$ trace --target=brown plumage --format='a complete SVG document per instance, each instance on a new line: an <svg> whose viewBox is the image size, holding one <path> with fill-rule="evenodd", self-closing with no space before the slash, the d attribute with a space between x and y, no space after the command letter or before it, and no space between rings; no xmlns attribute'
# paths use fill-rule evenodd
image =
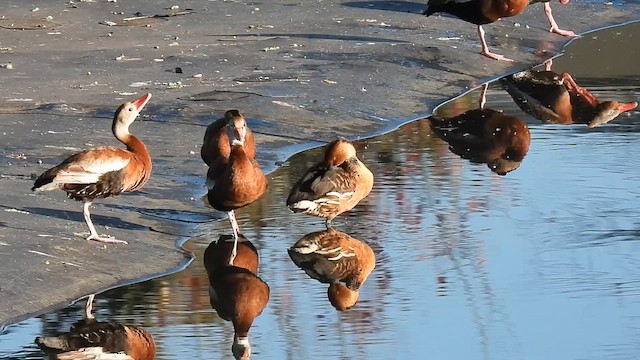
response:
<svg viewBox="0 0 640 360"><path fill-rule="evenodd" d="M113 322L98 322L91 313L92 302L95 295L91 295L87 301L85 318L73 324L68 332L55 337L37 337L34 342L46 352L54 354L55 359L66 360L111 359L150 360L155 359L156 347L153 337L144 329L140 327L120 324Z"/></svg>
<svg viewBox="0 0 640 360"><path fill-rule="evenodd" d="M205 251L204 263L208 276L210 285L209 289L211 305L222 319L232 322L234 327L234 342L232 346L232 353L236 359L249 359L251 351L248 334L255 318L260 315L268 303L270 291L268 285L257 276L258 260L258 254L251 242L243 237L238 243L238 249L234 265L226 265L226 261L230 254L230 245L221 238L218 242L212 242Z"/></svg>
<svg viewBox="0 0 640 360"><path fill-rule="evenodd" d="M485 163L494 172L500 175L504 175L518 168L528 151L531 138L529 130L525 122L519 118L505 115L501 112L490 109L474 109L452 118L442 119L435 117L430 118L434 133L441 139L448 143L451 151L461 157L476 163Z"/></svg>
<svg viewBox="0 0 640 360"><path fill-rule="evenodd" d="M149 179L152 168L151 158L143 142L129 132L129 128L151 97L150 93L134 101L122 104L115 112L112 127L112 131L115 137L126 146L126 149L107 146L89 149L73 155L65 160L61 164L46 171L37 178L31 190L38 191L47 191L60 188L65 191L70 198L83 201L84 216L91 233L86 240L114 243L128 243L124 241L98 235L90 218L89 207L94 199L118 195L123 192L134 191L141 188Z"/></svg>
<svg viewBox="0 0 640 360"><path fill-rule="evenodd" d="M492 59L499 60L513 61L501 55L490 52L485 39L485 32L481 25L493 23L501 18L515 16L523 12L529 4L540 2L544 2L544 8L545 14L551 26L550 31L565 36L576 36L575 32L560 29L554 19L552 13L549 3L550 0L428 0L428 7L423 13L423 15L429 16L439 12L447 13L455 16L463 20L477 25L477 30L481 43L482 49L481 54ZM560 3L567 4L570 0L560 0Z"/></svg>
<svg viewBox="0 0 640 360"><path fill-rule="evenodd" d="M529 70L511 75L500 80L501 84L523 111L546 123L565 124L586 124L590 128L610 122L622 113L637 108L638 102L621 103L617 101L606 101L600 102L598 98L585 88L580 87L568 73L558 74L550 70L542 71Z"/></svg>
<svg viewBox="0 0 640 360"><path fill-rule="evenodd" d="M340 214L350 210L369 194L373 186L374 181L373 174L357 157L356 150L352 143L343 138L338 138L326 146L323 160L308 170L297 182L293 187L287 199L287 205L293 212L301 212L326 219L327 227L330 227L331 220Z"/></svg>
<svg viewBox="0 0 640 360"><path fill-rule="evenodd" d="M328 290L328 294L331 304L339 310L343 310L352 307L358 299L358 291L369 275L375 267L375 255L370 247L363 242L335 229L331 228L326 230L307 234L295 243L288 251L289 255L294 263L306 272L308 276L321 282L331 284Z"/></svg>
<svg viewBox="0 0 640 360"><path fill-rule="evenodd" d="M211 168L207 175L207 182L210 186L207 196L209 204L215 209L227 212L231 223L235 241L230 263L232 265L236 252L237 242L240 232L235 216L234 210L244 207L254 202L266 191L267 185L266 177L255 159L255 145L247 143L247 137L250 131L243 117L235 111L238 116L230 116L226 128L227 144L230 149L228 157L225 157L225 151L221 146L218 150L219 156L215 163L215 172ZM253 149L247 148L253 145ZM234 113L233 110L227 113Z"/></svg>

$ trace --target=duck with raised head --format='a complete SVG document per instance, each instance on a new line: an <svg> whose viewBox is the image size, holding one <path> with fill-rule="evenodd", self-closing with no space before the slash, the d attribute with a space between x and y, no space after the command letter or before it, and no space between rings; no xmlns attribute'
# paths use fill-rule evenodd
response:
<svg viewBox="0 0 640 360"><path fill-rule="evenodd" d="M208 202L214 209L227 212L232 226L234 240L234 246L230 260L232 265L237 251L237 243L240 232L235 216L234 210L244 207L254 202L267 190L267 180L258 163L251 155L251 150L246 150L248 127L244 118L240 116L232 116L226 128L228 143L230 149L228 158L222 154L218 160L218 167L215 172L209 171L207 177L207 181L211 186L207 195Z"/></svg>
<svg viewBox="0 0 640 360"><path fill-rule="evenodd" d="M254 321L263 311L269 300L270 291L268 285L257 276L258 262L258 254L251 242L243 237L238 244L238 250L234 265L228 265L226 260L230 255L230 244L221 237L218 242L212 242L205 251L204 258L204 265L208 275L210 302L212 307L222 319L233 322L234 330L234 339L232 347L232 353L235 359L249 360L251 353L251 346L249 340L249 331Z"/></svg>
<svg viewBox="0 0 640 360"><path fill-rule="evenodd" d="M93 295L87 301L87 315L84 319L77 322L72 325L69 332L53 337L37 337L34 342L46 352L52 354L54 359L63 360L113 359L144 360L151 360L155 358L156 346L153 337L144 328L112 322L98 322L91 313L91 304L93 300Z"/></svg>
<svg viewBox="0 0 640 360"><path fill-rule="evenodd" d="M92 240L109 243L128 243L125 241L99 235L91 221L89 208L95 198L105 198L140 189L149 179L152 168L151 158L144 143L129 132L129 128L151 97L150 93L132 102L125 102L116 110L112 125L112 131L115 137L126 146L126 149L108 146L99 147L86 150L71 156L58 165L46 171L37 178L31 191L47 191L57 189L61 189L67 192L67 197L84 202L83 213L90 232L86 240Z"/></svg>
<svg viewBox="0 0 640 360"><path fill-rule="evenodd" d="M225 160L229 158L231 150L230 143L228 136L228 127L230 122L247 122L241 113L235 109L226 111L223 117L210 124L206 129L201 150L201 158L209 167L209 173L207 178L214 178L216 173L224 171ZM244 149L246 154L249 158L255 158L256 154L255 139L252 130L247 125L246 130Z"/></svg>
<svg viewBox="0 0 640 360"><path fill-rule="evenodd" d="M294 212L302 212L306 214L325 218L327 228L331 227L331 221L340 214L350 210L369 194L373 187L374 179L372 172L358 159L355 148L351 142L344 138L338 138L326 146L324 154L324 159L309 169L297 182L293 187L287 199L287 206Z"/></svg>
<svg viewBox="0 0 640 360"><path fill-rule="evenodd" d="M326 230L307 234L295 243L288 251L290 257L297 266L304 270L308 276L321 282L330 284L328 291L328 299L335 308L342 311L354 306L359 298L359 290L375 267L375 254L369 245L343 232L331 228Z"/></svg>
<svg viewBox="0 0 640 360"><path fill-rule="evenodd" d="M489 24L494 22L501 18L515 16L523 12L528 5L539 2L543 2L545 14L551 26L550 32L556 33L563 36L576 36L575 32L560 29L554 19L549 2L551 0L439 0L429 0L428 7L423 13L426 17L439 12L447 13L455 16L462 20L472 23L476 25L482 48L481 54L492 59L498 60L513 61L503 55L495 54L490 51L485 39L485 33L482 25ZM570 0L558 0L562 4L567 4Z"/></svg>
<svg viewBox="0 0 640 360"><path fill-rule="evenodd" d="M597 97L586 89L578 85L569 73L558 74L550 70L539 71L527 70L506 77L499 80L503 87L511 96L521 109L532 116L546 123L563 124L585 124L591 128L610 122L624 112L632 110L638 106L637 102L600 101Z"/></svg>

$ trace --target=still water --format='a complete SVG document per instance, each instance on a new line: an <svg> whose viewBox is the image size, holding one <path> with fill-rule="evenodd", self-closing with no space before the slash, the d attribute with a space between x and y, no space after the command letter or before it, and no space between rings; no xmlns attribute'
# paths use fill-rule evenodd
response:
<svg viewBox="0 0 640 360"><path fill-rule="evenodd" d="M502 177L476 157L473 163L454 154L447 143L438 137L429 118L407 124L392 133L357 142L359 157L374 172L376 181L372 193L358 207L334 220L334 227L371 246L376 256L376 267L360 290L360 298L353 309L337 312L327 300L327 285L311 279L290 260L286 250L306 234L324 229L323 220L288 212L284 203L292 183L322 155L318 148L293 156L284 166L269 175L269 189L259 202L236 213L243 233L260 250L259 276L270 286L271 301L249 331L255 359L275 359L636 359L640 358L640 241L640 139L640 116L637 109L623 114L607 124L590 129L584 124L548 124L524 113L497 81L488 87L484 107L527 123L530 141L523 158ZM99 294L95 304L97 318L142 326L152 333L158 346L157 359L230 359L233 327L218 317L209 304L208 279L201 260L206 245L231 231L227 221L201 223L197 235L184 246L195 253L197 259L183 272ZM640 98L640 70L615 62L639 53L640 23L588 34L568 48L565 56L555 59L551 69L558 74L567 73L599 99L629 102ZM84 302L13 325L0 338L0 358L41 359L44 355L32 342L36 336L50 336L65 331L84 314ZM436 110L437 118L449 119L479 106L480 91L473 91Z"/></svg>

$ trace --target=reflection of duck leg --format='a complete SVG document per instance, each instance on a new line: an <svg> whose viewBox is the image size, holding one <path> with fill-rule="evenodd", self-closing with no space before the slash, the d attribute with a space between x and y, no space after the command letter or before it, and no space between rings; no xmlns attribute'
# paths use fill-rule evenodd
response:
<svg viewBox="0 0 640 360"><path fill-rule="evenodd" d="M233 265L233 262L237 254L237 246L240 232L239 227L236 220L235 215L233 210L232 210L228 212L229 221L231 222L233 233L234 240L234 244L229 260L229 265Z"/></svg>
<svg viewBox="0 0 640 360"><path fill-rule="evenodd" d="M95 318L93 314L92 313L92 306L95 296L95 294L90 294L92 295L89 295L86 301L85 309L85 313L86 319L93 319Z"/></svg>
<svg viewBox="0 0 640 360"><path fill-rule="evenodd" d="M544 5L544 11L547 18L551 27L549 31L553 33L556 33L560 35L570 37L574 37L579 36L572 31L560 29L554 19L552 13L551 7L549 2L545 2Z"/></svg>
<svg viewBox="0 0 640 360"><path fill-rule="evenodd" d="M547 71L551 71L553 62L553 59L549 59L544 62L546 72Z"/></svg>
<svg viewBox="0 0 640 360"><path fill-rule="evenodd" d="M479 100L479 108L483 110L486 103L486 96L488 89L488 83L486 83L482 85L482 87L481 94Z"/></svg>
<svg viewBox="0 0 640 360"><path fill-rule="evenodd" d="M578 94L584 97L592 106L596 106L599 102L596 97L592 94L586 89L579 86L571 76L571 75L567 73L563 73L562 78L565 83L565 85L570 92L573 90Z"/></svg>

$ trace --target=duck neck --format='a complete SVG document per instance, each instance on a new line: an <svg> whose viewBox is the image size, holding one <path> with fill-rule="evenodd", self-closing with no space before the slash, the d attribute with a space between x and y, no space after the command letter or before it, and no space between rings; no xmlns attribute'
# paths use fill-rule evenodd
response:
<svg viewBox="0 0 640 360"><path fill-rule="evenodd" d="M129 131L128 126L124 126L114 123L112 130L115 137L126 146L127 150L128 150L138 156L141 160L149 165L151 164L151 159L146 147L142 141L133 135Z"/></svg>

